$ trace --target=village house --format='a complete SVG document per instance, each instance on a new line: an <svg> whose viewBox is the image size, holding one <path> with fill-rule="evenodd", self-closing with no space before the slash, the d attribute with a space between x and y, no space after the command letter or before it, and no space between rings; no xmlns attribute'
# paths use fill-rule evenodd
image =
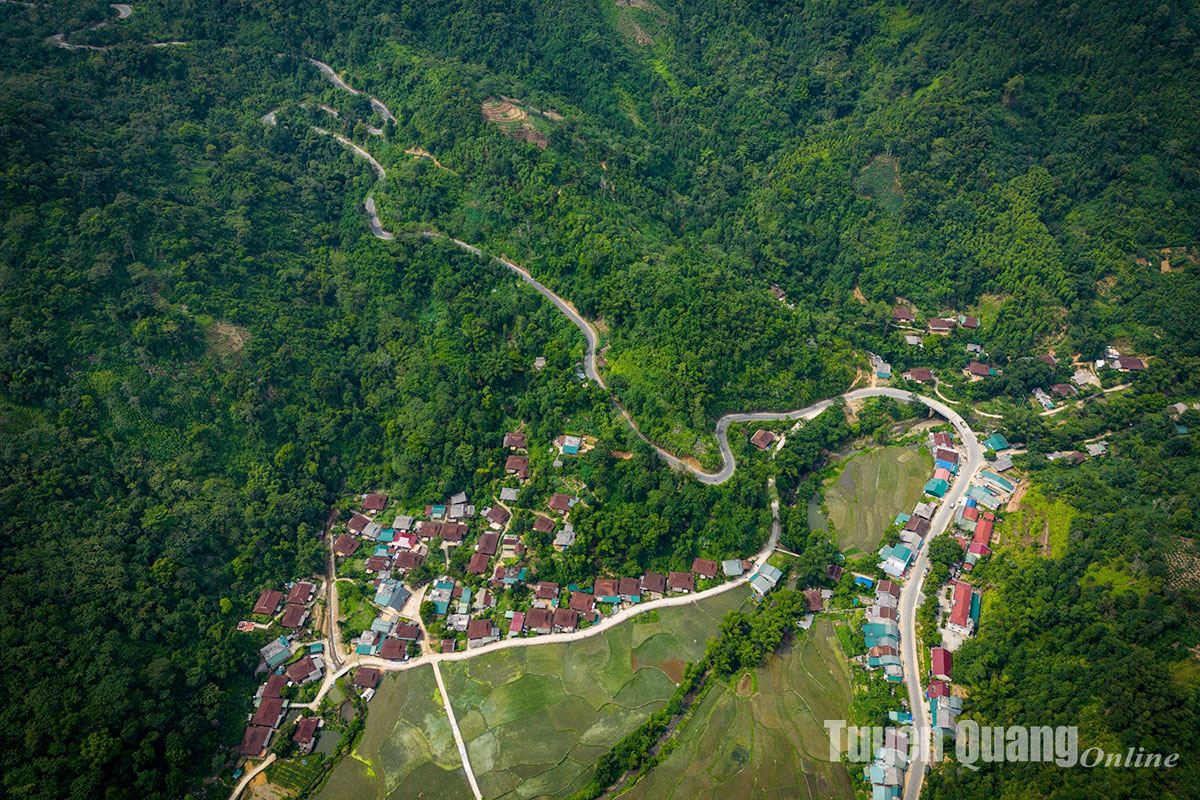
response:
<svg viewBox="0 0 1200 800"><path fill-rule="evenodd" d="M928 383L934 381L934 375L931 369L927 368L914 368L903 373L902 377L908 381L923 383Z"/></svg>
<svg viewBox="0 0 1200 800"><path fill-rule="evenodd" d="M627 603L640 603L641 599L641 593L640 582L637 578L624 577L619 579L618 588L619 595L621 601Z"/></svg>
<svg viewBox="0 0 1200 800"><path fill-rule="evenodd" d="M402 661L406 659L407 644L396 637L385 637L379 647L377 655L381 658L392 661Z"/></svg>
<svg viewBox="0 0 1200 800"><path fill-rule="evenodd" d="M936 647L931 649L931 673L934 678L945 681L949 681L951 676L952 658L950 651L942 647Z"/></svg>
<svg viewBox="0 0 1200 800"><path fill-rule="evenodd" d="M528 479L529 475L529 457L522 455L511 455L507 457L505 467L507 473L515 475L522 480Z"/></svg>
<svg viewBox="0 0 1200 800"><path fill-rule="evenodd" d="M549 507L553 510L566 515L577 502L577 498L561 493L554 493L548 502Z"/></svg>
<svg viewBox="0 0 1200 800"><path fill-rule="evenodd" d="M534 531L542 533L548 533L554 530L555 524L553 520L548 517L538 515L535 518L532 526Z"/></svg>
<svg viewBox="0 0 1200 800"><path fill-rule="evenodd" d="M287 701L281 698L264 698L251 717L251 724L272 728L276 728L280 725L286 714Z"/></svg>
<svg viewBox="0 0 1200 800"><path fill-rule="evenodd" d="M563 528L557 532L552 545L559 551L564 551L574 544L577 536L572 524L566 523Z"/></svg>
<svg viewBox="0 0 1200 800"><path fill-rule="evenodd" d="M672 593L690 593L695 591L695 576L689 572L683 572L671 571L668 576L667 581L667 588Z"/></svg>
<svg viewBox="0 0 1200 800"><path fill-rule="evenodd" d="M957 320L951 319L935 318L928 321L928 331L933 334L937 334L942 335L947 334L957 328Z"/></svg>
<svg viewBox="0 0 1200 800"><path fill-rule="evenodd" d="M597 579L594 584L594 591L597 602L613 604L618 604L622 601L619 592L619 581L616 579Z"/></svg>
<svg viewBox="0 0 1200 800"><path fill-rule="evenodd" d="M472 619L468 625L467 630L468 647L479 647L497 641L499 637L499 631L495 624L489 619Z"/></svg>
<svg viewBox="0 0 1200 800"><path fill-rule="evenodd" d="M499 534L492 532L486 532L481 534L475 548L476 552L491 556L495 555L497 551L500 539Z"/></svg>
<svg viewBox="0 0 1200 800"><path fill-rule="evenodd" d="M277 590L263 590L253 608L251 613L271 616L276 612L283 597L282 592Z"/></svg>
<svg viewBox="0 0 1200 800"><path fill-rule="evenodd" d="M571 593L569 601L569 608L580 613L586 613L594 610L595 598L592 594L579 591L575 591Z"/></svg>
<svg viewBox="0 0 1200 800"><path fill-rule="evenodd" d="M917 335L909 334L904 336L905 345L923 349L923 341L921 337Z"/></svg>
<svg viewBox="0 0 1200 800"><path fill-rule="evenodd" d="M648 571L641 577L641 590L643 595L649 595L651 600L660 597L666 592L667 580L666 576L653 571Z"/></svg>
<svg viewBox="0 0 1200 800"><path fill-rule="evenodd" d="M499 498L502 503L514 503L518 500L519 494L519 489L512 487L501 487L499 494Z"/></svg>
<svg viewBox="0 0 1200 800"><path fill-rule="evenodd" d="M750 438L750 442L756 446L759 450L765 450L769 448L777 438L773 432L763 429L758 429Z"/></svg>
<svg viewBox="0 0 1200 800"><path fill-rule="evenodd" d="M903 306L898 306L893 309L893 322L907 324L915 321L915 316L912 310Z"/></svg>
<svg viewBox="0 0 1200 800"><path fill-rule="evenodd" d="M507 638L514 638L520 635L524 628L525 612L513 611L508 627Z"/></svg>
<svg viewBox="0 0 1200 800"><path fill-rule="evenodd" d="M811 588L803 590L805 600L806 610L811 613L816 613L824 610L823 599L819 590Z"/></svg>
<svg viewBox="0 0 1200 800"><path fill-rule="evenodd" d="M974 330L980 328L980 320L977 318L972 316L960 315L957 320L961 326L965 328Z"/></svg>
<svg viewBox="0 0 1200 800"><path fill-rule="evenodd" d="M297 746L298 752L302 755L307 755L312 752L316 744L318 731L323 723L322 717L303 717L298 720L292 740Z"/></svg>
<svg viewBox="0 0 1200 800"><path fill-rule="evenodd" d="M948 625L949 630L968 637L974 633L974 621L971 616L974 594L973 587L963 581L955 581L954 586L951 613Z"/></svg>
<svg viewBox="0 0 1200 800"><path fill-rule="evenodd" d="M297 582L292 587L287 598L287 603L308 604L312 600L315 592L315 588L313 584L306 582Z"/></svg>
<svg viewBox="0 0 1200 800"><path fill-rule="evenodd" d="M274 732L272 728L251 725L247 727L238 749L238 754L251 758L264 758L267 753L267 749Z"/></svg>
<svg viewBox="0 0 1200 800"><path fill-rule="evenodd" d="M260 686L254 697L256 707L263 699L282 698L282 690L288 683L288 679L286 675L277 673L272 673L264 684Z"/></svg>
<svg viewBox="0 0 1200 800"><path fill-rule="evenodd" d="M525 432L517 431L505 433L503 443L506 448L522 450L525 449L527 445Z"/></svg>
<svg viewBox="0 0 1200 800"><path fill-rule="evenodd" d="M285 629L294 630L302 628L309 615L308 609L304 606L297 604L287 604L285 608L280 624Z"/></svg>
<svg viewBox="0 0 1200 800"><path fill-rule="evenodd" d="M496 505L485 510L485 518L488 520L490 527L497 530L502 529L507 523L511 517L511 513L502 506Z"/></svg>
<svg viewBox="0 0 1200 800"><path fill-rule="evenodd" d="M1050 391L1057 396L1070 398L1077 395L1078 391L1075 387L1068 383L1058 383L1050 386Z"/></svg>
<svg viewBox="0 0 1200 800"><path fill-rule="evenodd" d="M721 567L723 574L727 577L737 577L744 574L745 570L740 560L736 559L728 559L721 562Z"/></svg>
<svg viewBox="0 0 1200 800"><path fill-rule="evenodd" d="M354 554L360 546L360 542L353 537L347 534L340 534L334 542L334 554L340 557L348 557Z"/></svg>
<svg viewBox="0 0 1200 800"><path fill-rule="evenodd" d="M559 594L559 588L558 584L543 581L536 584L534 588L534 598L533 602L535 607L550 609L557 605Z"/></svg>
<svg viewBox="0 0 1200 800"><path fill-rule="evenodd" d="M384 510L388 502L388 495L380 493L372 493L365 496L362 504L363 510L369 513L377 513Z"/></svg>
<svg viewBox="0 0 1200 800"><path fill-rule="evenodd" d="M692 573L702 578L711 579L716 577L719 566L716 561L702 558L694 558L691 569Z"/></svg>
<svg viewBox="0 0 1200 800"><path fill-rule="evenodd" d="M1138 371L1145 369L1145 365L1141 358L1128 356L1122 356L1115 360L1116 369L1121 372Z"/></svg>
<svg viewBox="0 0 1200 800"><path fill-rule="evenodd" d="M488 572L490 560L490 556L484 553L477 552L472 555L467 566L466 571L471 574L478 575L482 575Z"/></svg>
<svg viewBox="0 0 1200 800"><path fill-rule="evenodd" d="M578 455L583 445L583 439L579 436L563 434L557 437L555 443L561 455Z"/></svg>
<svg viewBox="0 0 1200 800"><path fill-rule="evenodd" d="M975 361L971 361L968 366L967 371L970 376L975 377L988 377L990 373L990 368L985 364Z"/></svg>
<svg viewBox="0 0 1200 800"><path fill-rule="evenodd" d="M578 627L579 617L579 612L568 608L558 608L553 613L553 626L556 631L567 632L572 632Z"/></svg>
<svg viewBox="0 0 1200 800"><path fill-rule="evenodd" d="M461 523L448 522L441 524L438 534L444 543L454 546L461 544L469 530L468 525Z"/></svg>
<svg viewBox="0 0 1200 800"><path fill-rule="evenodd" d="M965 352L971 354L984 354L984 349L981 344L973 343L968 343L965 347Z"/></svg>
<svg viewBox="0 0 1200 800"><path fill-rule="evenodd" d="M370 667L359 667L355 672L352 684L355 688L362 689L374 689L378 684L381 677L381 672L379 669Z"/></svg>
<svg viewBox="0 0 1200 800"><path fill-rule="evenodd" d="M525 620L525 627L540 635L550 634L553 629L553 613L551 609L544 607L536 607L531 609L526 613Z"/></svg>
<svg viewBox="0 0 1200 800"><path fill-rule="evenodd" d="M347 527L351 533L361 534L371 522L369 518L361 514L355 513L347 524Z"/></svg>
<svg viewBox="0 0 1200 800"><path fill-rule="evenodd" d="M290 680L297 685L302 685L313 680L318 680L322 677L324 670L323 659L318 655L308 654L287 667L286 672Z"/></svg>

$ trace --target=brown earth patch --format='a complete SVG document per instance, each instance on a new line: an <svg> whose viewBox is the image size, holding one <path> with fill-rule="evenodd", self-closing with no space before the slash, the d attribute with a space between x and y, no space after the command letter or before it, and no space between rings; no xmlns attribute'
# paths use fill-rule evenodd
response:
<svg viewBox="0 0 1200 800"><path fill-rule="evenodd" d="M498 125L507 137L533 143L541 149L545 149L549 143L548 137L527 121L529 117L528 113L508 100L497 101L490 97L481 105L481 114L484 121Z"/></svg>
<svg viewBox="0 0 1200 800"><path fill-rule="evenodd" d="M750 695L752 690L752 674L747 670L739 679L735 687L735 693L741 697L746 697Z"/></svg>
<svg viewBox="0 0 1200 800"><path fill-rule="evenodd" d="M246 343L250 338L250 333L244 328L222 321L217 321L209 331L208 335L210 351L221 356L233 355L243 349Z"/></svg>

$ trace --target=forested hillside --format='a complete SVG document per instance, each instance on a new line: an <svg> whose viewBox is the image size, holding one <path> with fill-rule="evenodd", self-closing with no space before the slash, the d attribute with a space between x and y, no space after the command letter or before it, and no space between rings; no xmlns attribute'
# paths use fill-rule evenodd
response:
<svg viewBox="0 0 1200 800"><path fill-rule="evenodd" d="M1053 338L1090 356L1116 334L1185 375L1196 366L1197 264L1160 272L1158 249L1200 240L1200 23L1190 3L932 3L524 2L142 3L119 24L106 2L0 7L0 154L0 600L0 642L6 651L0 793L16 797L175 797L223 793L202 779L226 761L256 654L232 627L257 589L316 569L323 516L336 497L385 481L415 496L437 497L497 467L497 435L511 418L548 432L571 414L593 415L606 432L607 397L572 376L583 342L558 314L499 267L409 234L434 228L515 258L598 323L608 345L608 381L655 442L713 464L712 421L725 410L795 407L844 390L854 377L854 350L876 345L897 294L930 311L966 309L987 292L998 308L988 347L1017 357ZM584 529L627 531L634 513L677 493L679 521L635 553L604 544L603 564L679 556L705 539L745 548L762 514L761 484L747 477L719 491L684 488L640 450L632 463L593 481L612 501ZM393 243L371 237L361 204L376 175L313 123L354 139L388 167L375 195ZM306 58L320 58L396 113L394 125L323 78ZM507 127L482 118L489 100L515 108ZM68 50L47 40L56 34L107 50ZM767 294L773 281L786 290L788 306Z"/></svg>

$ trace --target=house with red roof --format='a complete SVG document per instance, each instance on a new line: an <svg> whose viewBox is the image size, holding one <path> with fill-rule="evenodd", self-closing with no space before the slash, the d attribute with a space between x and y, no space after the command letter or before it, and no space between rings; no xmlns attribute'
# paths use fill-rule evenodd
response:
<svg viewBox="0 0 1200 800"><path fill-rule="evenodd" d="M951 677L952 659L951 652L945 648L941 647L936 647L931 649L931 673L934 678L945 681L949 681Z"/></svg>
<svg viewBox="0 0 1200 800"><path fill-rule="evenodd" d="M974 592L972 585L960 581L955 581L953 591L953 600L948 627L953 632L966 636L974 635L974 622L970 615Z"/></svg>

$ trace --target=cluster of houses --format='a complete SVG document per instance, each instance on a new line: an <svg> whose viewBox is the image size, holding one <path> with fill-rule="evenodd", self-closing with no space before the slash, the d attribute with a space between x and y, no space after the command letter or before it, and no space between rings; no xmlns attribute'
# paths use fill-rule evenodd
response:
<svg viewBox="0 0 1200 800"><path fill-rule="evenodd" d="M872 800L900 800L904 783L904 776L909 764L909 736L901 728L887 727L884 731L883 743L876 749L873 761L864 768L864 781L871 785ZM911 715L906 712L889 712L889 721L906 724L911 724Z"/></svg>
<svg viewBox="0 0 1200 800"><path fill-rule="evenodd" d="M288 584L286 597L283 591L272 589L265 589L261 592L252 609L252 614L259 617L267 617L279 623L282 628L289 631L300 631L306 628L311 612L311 604L315 596L316 587L310 582L301 581ZM251 622L239 623L239 630L248 630L256 626Z"/></svg>
<svg viewBox="0 0 1200 800"><path fill-rule="evenodd" d="M445 575L435 581L426 599L433 604L433 614L444 617L447 628L466 635L468 649L483 646L503 638L574 632L583 625L597 623L605 611L613 612L665 596L695 593L697 580L716 580L719 575L738 577L753 566L750 562L735 560L720 562L696 557L690 571L671 571L665 574L647 570L641 577L597 578L590 589L571 584L564 587L552 582L540 581L532 585L532 599L527 610L506 610L502 621L489 611L497 606L495 591L524 580L524 569L513 575L508 574L513 568L503 568L504 575L492 581L492 588L475 591ZM770 591L783 575L778 569L767 564L751 578L751 586L761 595ZM443 651L453 651L455 640L443 640Z"/></svg>
<svg viewBox="0 0 1200 800"><path fill-rule="evenodd" d="M272 739L288 714L290 702L282 693L287 686L299 686L323 679L325 667L321 653L324 645L316 643L304 647L284 636L270 642L260 650L267 677L254 696L253 705L243 737L238 747L238 754L252 758L261 758L265 756ZM301 753L309 753L315 745L322 722L319 718L300 717L292 738Z"/></svg>
<svg viewBox="0 0 1200 800"><path fill-rule="evenodd" d="M866 663L867 669L881 669L886 680L893 682L903 681L903 672L899 648L900 644L899 611L900 586L892 580L881 580L875 588L874 603L867 608L863 629L864 643L867 649Z"/></svg>
<svg viewBox="0 0 1200 800"><path fill-rule="evenodd" d="M955 736L957 718L962 710L962 699L951 694L950 687L953 657L951 651L943 647L935 647L930 649L931 659L930 680L924 693L930 705L933 733Z"/></svg>

